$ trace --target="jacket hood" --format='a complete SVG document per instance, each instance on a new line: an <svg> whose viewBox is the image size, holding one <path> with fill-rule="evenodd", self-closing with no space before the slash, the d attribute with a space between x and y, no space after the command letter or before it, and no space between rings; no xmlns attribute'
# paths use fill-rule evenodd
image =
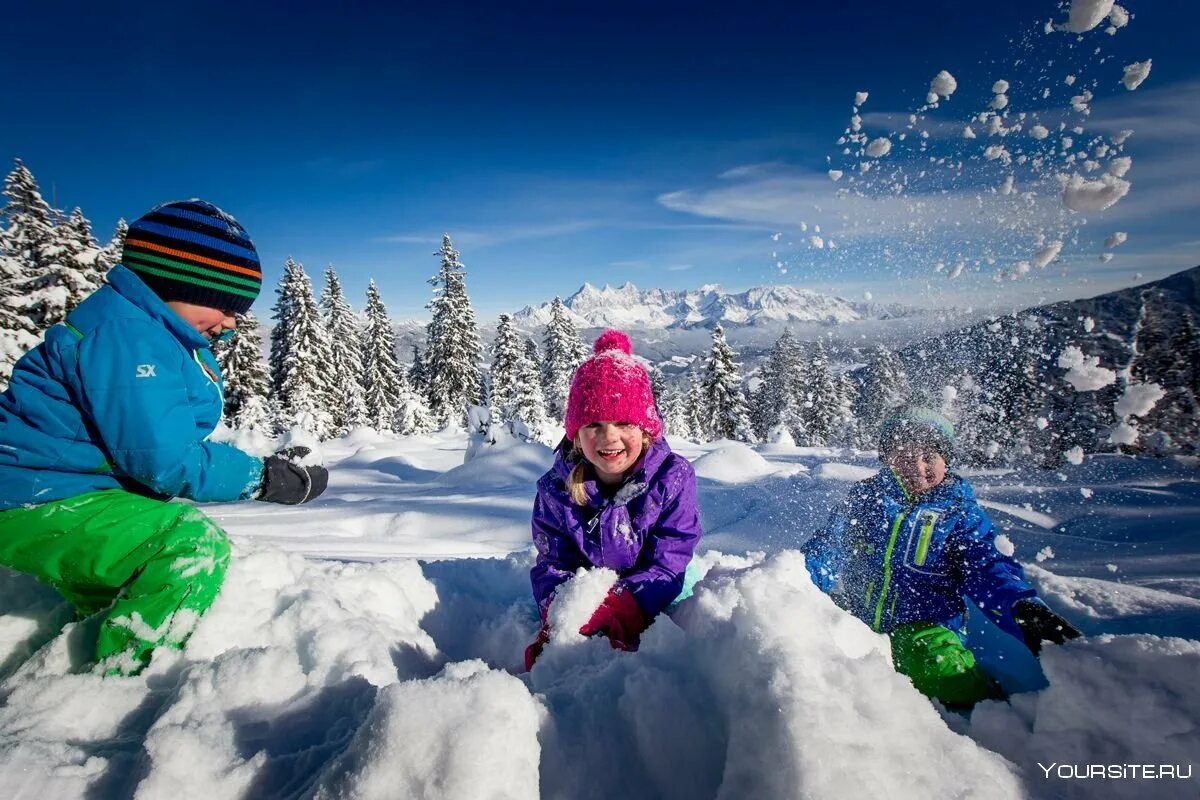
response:
<svg viewBox="0 0 1200 800"><path fill-rule="evenodd" d="M170 331L172 335L189 349L210 347L210 341L192 327L170 307L133 272L123 265L119 264L113 267L106 276L107 283L122 297L143 311L155 321L161 324Z"/></svg>

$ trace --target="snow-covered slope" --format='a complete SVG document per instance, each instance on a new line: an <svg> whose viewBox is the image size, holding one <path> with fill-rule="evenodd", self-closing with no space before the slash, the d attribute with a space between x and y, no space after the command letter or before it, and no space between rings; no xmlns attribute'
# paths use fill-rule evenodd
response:
<svg viewBox="0 0 1200 800"><path fill-rule="evenodd" d="M539 625L529 591L529 517L535 478L551 461L546 448L508 441L466 460L462 435L394 438L359 432L323 446L332 477L328 494L299 509L251 502L205 507L230 533L236 549L224 590L183 653L160 652L146 674L135 679L101 679L85 671L94 622L77 623L54 593L15 573L0 572L0 783L6 798L449 798L504 798L1097 797L1195 797L1200 778L1090 781L1043 774L1042 764L1187 764L1200 752L1200 551L1191 532L1200 524L1200 491L1195 460L1091 457L1058 473L997 471L970 475L982 499L1047 599L1087 634L1066 647L1047 647L1044 678L1023 647L993 630L1010 688L1047 687L978 707L969 720L938 709L891 669L888 643L813 588L797 549L850 484L877 467L873 454L806 448L674 443L697 467L705 535L696 595L649 628L638 653L616 653L604 642L565 634L552 640L532 674L520 674L521 652ZM988 642L988 622L973 620L972 640ZM604 586L579 586L580 603Z"/></svg>
<svg viewBox="0 0 1200 800"><path fill-rule="evenodd" d="M728 326L758 325L797 322L853 322L864 318L866 309L843 299L785 285L755 287L739 293L730 293L715 285L707 285L695 290L670 291L659 289L641 290L629 282L618 287L606 285L598 289L587 282L564 302L576 327L666 328L709 327L717 323ZM515 315L516 322L524 327L543 326L549 319L549 302L536 306L527 306Z"/></svg>

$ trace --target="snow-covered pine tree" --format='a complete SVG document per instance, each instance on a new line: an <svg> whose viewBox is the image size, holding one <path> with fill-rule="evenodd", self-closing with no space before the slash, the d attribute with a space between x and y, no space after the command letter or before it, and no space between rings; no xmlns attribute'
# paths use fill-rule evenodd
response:
<svg viewBox="0 0 1200 800"><path fill-rule="evenodd" d="M712 345L707 362L703 386L705 429L712 438L722 438L751 442L755 440L734 352L728 344L722 327L717 324L712 333Z"/></svg>
<svg viewBox="0 0 1200 800"><path fill-rule="evenodd" d="M106 273L121 260L124 245L129 229L126 221L122 217L117 223L113 235L108 244L103 247L97 259L97 268L102 277Z"/></svg>
<svg viewBox="0 0 1200 800"><path fill-rule="evenodd" d="M818 338L812 346L804 368L806 383L801 397L800 412L803 422L803 435L795 440L797 444L812 446L824 446L830 444L843 425L848 415L848 399L845 395L844 385L833 367L823 341Z"/></svg>
<svg viewBox="0 0 1200 800"><path fill-rule="evenodd" d="M762 371L760 387L754 396L753 421L758 435L765 439L774 431L781 428L786 430L795 442L803 442L807 435L806 416L802 409L808 377L803 355L799 345L788 329L776 341Z"/></svg>
<svg viewBox="0 0 1200 800"><path fill-rule="evenodd" d="M467 408L480 402L481 388L479 366L481 347L473 310L466 290L464 268L449 236L444 235L441 250L434 254L441 257L439 272L430 281L434 288L434 295L428 306L433 315L427 329L426 364L431 412L440 425L465 425Z"/></svg>
<svg viewBox="0 0 1200 800"><path fill-rule="evenodd" d="M858 382L855 415L858 425L857 447L870 450L877 445L879 432L883 421L891 410L900 408L908 402L910 391L908 377L898 357L883 345L875 345L866 352L865 366L855 374Z"/></svg>
<svg viewBox="0 0 1200 800"><path fill-rule="evenodd" d="M269 380L261 352L261 333L259 323L251 311L239 317L236 332L228 342L219 344L214 350L222 372L224 387L224 419L230 427L260 431L269 434L273 430L274 422L268 398Z"/></svg>
<svg viewBox="0 0 1200 800"><path fill-rule="evenodd" d="M362 382L367 423L378 431L391 431L395 422L397 407L400 398L401 372L395 353L394 334L390 319L373 280L368 285L365 312L365 324L362 337Z"/></svg>
<svg viewBox="0 0 1200 800"><path fill-rule="evenodd" d="M683 396L683 404L686 423L685 427L689 432L689 438L697 442L710 440L710 435L706 428L707 422L705 411L704 383L698 374L692 373L689 377L687 386Z"/></svg>
<svg viewBox="0 0 1200 800"><path fill-rule="evenodd" d="M43 199L32 173L16 158L13 169L5 179L4 192L6 202L0 212L4 226L0 231L0 251L5 252L17 271L14 281L8 285L5 301L15 314L29 320L37 334L64 318L70 292L63 284L64 268L57 257L61 248L55 228L62 216Z"/></svg>
<svg viewBox="0 0 1200 800"><path fill-rule="evenodd" d="M530 339L525 339L517 369L517 390L513 403L513 432L531 440L541 440L547 433L550 423L547 416L542 388L540 371L536 357L537 351L536 344Z"/></svg>
<svg viewBox="0 0 1200 800"><path fill-rule="evenodd" d="M519 391L518 382L519 365L523 355L523 342L513 326L511 317L507 314L501 314L498 319L496 335L492 348L493 356L490 372L491 382L490 402L493 421L509 421L513 416L513 408L516 397Z"/></svg>
<svg viewBox="0 0 1200 800"><path fill-rule="evenodd" d="M328 265L324 274L325 283L321 295L320 303L331 342L331 359L327 368L327 376L333 388L333 404L331 408L334 429L339 435L352 428L368 424L361 377L363 372L360 325L345 297L340 281L333 266Z"/></svg>
<svg viewBox="0 0 1200 800"><path fill-rule="evenodd" d="M59 321L85 298L98 288L103 281L102 251L92 234L90 223L77 206L63 223L56 226L52 252L62 268L60 279L67 293L66 300Z"/></svg>
<svg viewBox="0 0 1200 800"><path fill-rule="evenodd" d="M557 420L563 419L570 382L576 368L590 353L570 319L565 306L560 298L556 296L551 303L550 320L546 327L543 340L542 385L549 415Z"/></svg>
<svg viewBox="0 0 1200 800"><path fill-rule="evenodd" d="M334 392L326 372L332 357L329 336L320 313L311 283L301 264L289 258L285 264L284 275L276 292L278 296L273 315L276 325L272 331L271 366L274 399L278 405L281 425L285 428L300 427L323 439L332 435L334 428L330 409Z"/></svg>
<svg viewBox="0 0 1200 800"><path fill-rule="evenodd" d="M687 389L679 386L666 385L658 401L666 435L674 438L694 440L697 436L691 425L691 421L687 412Z"/></svg>
<svg viewBox="0 0 1200 800"><path fill-rule="evenodd" d="M428 383L428 377L424 355L417 344L412 344L412 361L408 370L407 375L411 388L421 396L427 397Z"/></svg>

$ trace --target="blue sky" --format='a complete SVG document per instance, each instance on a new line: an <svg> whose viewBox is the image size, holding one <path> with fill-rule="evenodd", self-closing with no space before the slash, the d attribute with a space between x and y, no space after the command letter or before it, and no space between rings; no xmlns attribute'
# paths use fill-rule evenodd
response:
<svg viewBox="0 0 1200 800"><path fill-rule="evenodd" d="M5 10L0 63L6 78L0 157L21 157L60 207L81 206L104 239L119 216L134 218L159 201L199 195L240 218L259 248L270 286L291 254L315 274L333 262L359 305L367 279L374 276L394 316L422 316L441 232L450 232L462 254L474 303L483 317L574 291L583 281L683 289L713 282L735 289L766 283L793 283L850 297L919 304L1022 305L1095 293L1200 264L1200 64L1193 47L1200 14L1193 4L1128 0L1134 19L1115 36L1041 33L1045 20L1066 18L1055 3L928 2L896 12L894 3L769 4L607 3L424 4L385 9L363 4L290 4L287 9L228 3L164 3L116 9L85 4ZM979 261L982 231L961 243L963 199L998 175L977 156L917 242L906 234L906 209L836 202L826 170L858 89L871 92L862 113L871 136L899 131L940 68L956 74L960 91L921 121L934 148L962 148L961 123L986 104L997 77L1013 81L1013 108L1060 117L1073 90L1059 84L1062 73L1099 80L1087 134L1132 128L1133 191L1113 209L1059 225L1068 235L1060 263L1013 281L990 279L1032 249L1011 236L953 282L930 267L951 252ZM1151 77L1134 93L1118 85L1122 65L1152 57ZM1107 265L1097 260L1103 238L1115 229L1130 236ZM840 241L838 251L813 249L801 221ZM890 166L916 178L920 159L897 148ZM1038 80L1056 85L1050 99L1037 96ZM966 221L968 227L992 222L990 210Z"/></svg>

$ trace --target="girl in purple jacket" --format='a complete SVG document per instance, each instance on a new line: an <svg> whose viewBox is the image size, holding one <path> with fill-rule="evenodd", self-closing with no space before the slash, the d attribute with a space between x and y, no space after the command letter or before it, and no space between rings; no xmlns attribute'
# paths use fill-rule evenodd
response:
<svg viewBox="0 0 1200 800"><path fill-rule="evenodd" d="M649 622L681 594L686 570L702 533L697 504L695 475L688 460L672 452L662 435L662 424L646 369L632 357L630 339L622 331L608 330L595 341L594 354L577 368L570 387L565 417L566 436L557 449L554 466L538 482L532 521L533 540L539 554L531 571L533 593L544 623L536 639L525 651L526 669L530 669L549 638L547 613L557 587L573 576L577 568L604 567L616 571L620 578L580 632L586 636L605 634L614 648L632 651Z"/></svg>

